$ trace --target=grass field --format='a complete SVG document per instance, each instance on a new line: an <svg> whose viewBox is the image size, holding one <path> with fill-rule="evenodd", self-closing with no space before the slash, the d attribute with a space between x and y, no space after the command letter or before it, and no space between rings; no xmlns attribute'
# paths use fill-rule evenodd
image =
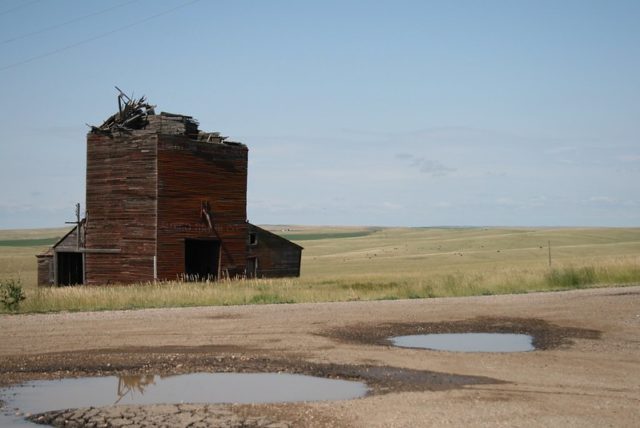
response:
<svg viewBox="0 0 640 428"><path fill-rule="evenodd" d="M58 238L36 238L32 239L24 239L4 240L0 240L0 247L25 247L48 246L52 245L57 242Z"/></svg>
<svg viewBox="0 0 640 428"><path fill-rule="evenodd" d="M640 283L640 228L358 228L277 226L270 229L304 246L301 277L293 279L242 280L200 284L174 282L128 286L53 288L37 289L35 254L48 246L40 244L65 234L64 228L33 231L0 231L0 278L21 278L28 296L20 311L28 312L206 305L220 305L389 299L500 294ZM551 267L549 263L549 243L551 252Z"/></svg>
<svg viewBox="0 0 640 428"><path fill-rule="evenodd" d="M8 278L19 278L28 289L35 288L37 279L36 274L36 260L35 255L45 250L68 232L69 228L54 228L52 229L3 230L0 230L0 280Z"/></svg>

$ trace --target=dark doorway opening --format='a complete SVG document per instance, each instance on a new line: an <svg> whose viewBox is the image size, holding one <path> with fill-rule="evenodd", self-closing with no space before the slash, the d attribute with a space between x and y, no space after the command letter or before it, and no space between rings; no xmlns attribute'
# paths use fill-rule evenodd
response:
<svg viewBox="0 0 640 428"><path fill-rule="evenodd" d="M83 284L83 257L82 253L72 252L57 252L57 285L62 286Z"/></svg>
<svg viewBox="0 0 640 428"><path fill-rule="evenodd" d="M247 260L247 271L246 273L248 278L257 278L258 265L258 261L257 257L249 257Z"/></svg>
<svg viewBox="0 0 640 428"><path fill-rule="evenodd" d="M220 248L220 242L216 240L196 239L185 239L185 268L186 280L195 281L213 280L218 279Z"/></svg>

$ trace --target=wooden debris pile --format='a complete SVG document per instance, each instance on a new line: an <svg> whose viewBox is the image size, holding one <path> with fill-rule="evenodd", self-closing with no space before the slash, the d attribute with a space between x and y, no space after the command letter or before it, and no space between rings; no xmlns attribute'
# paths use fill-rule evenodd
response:
<svg viewBox="0 0 640 428"><path fill-rule="evenodd" d="M199 122L191 116L164 112L156 114L154 105L149 104L144 96L137 99L128 96L116 86L119 92L118 99L118 112L111 116L100 126L90 126L92 133L96 134L111 135L115 133L129 133L136 130L146 130L165 135L184 135L199 142L243 146L242 143L228 141L226 136L222 136L219 132L200 132L199 127Z"/></svg>
<svg viewBox="0 0 640 428"><path fill-rule="evenodd" d="M91 132L96 133L109 134L116 131L123 132L128 132L133 130L144 129L147 125L149 116L155 115L155 106L148 104L144 96L138 99L131 98L119 89L115 87L120 93L118 96L118 105L119 111L110 117L99 127L91 126Z"/></svg>
<svg viewBox="0 0 640 428"><path fill-rule="evenodd" d="M163 112L158 115L147 117L147 125L146 129L151 129L166 135L185 135L193 139L197 139L199 135L198 122L190 116Z"/></svg>
<svg viewBox="0 0 640 428"><path fill-rule="evenodd" d="M200 139L199 123L193 117L184 115L162 112L157 116L155 112L155 106L148 103L144 96L137 99L128 96L117 87L115 88L119 91L118 100L118 112L111 116L101 126L91 126L91 133L102 134L110 134L118 132L123 132L127 133L135 130L148 129L162 134L171 135L185 135L193 139Z"/></svg>

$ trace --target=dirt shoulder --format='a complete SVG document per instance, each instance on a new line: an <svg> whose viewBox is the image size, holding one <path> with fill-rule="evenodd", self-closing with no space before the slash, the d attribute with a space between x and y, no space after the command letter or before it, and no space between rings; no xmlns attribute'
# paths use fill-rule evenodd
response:
<svg viewBox="0 0 640 428"><path fill-rule="evenodd" d="M372 388L368 397L346 401L290 404L216 407L223 414L230 412L244 420L264 420L284 426L389 426L494 425L634 426L640 416L640 286L632 287L521 295L393 301L168 309L39 315L0 316L0 385L5 386L28 380L95 375L176 374L203 371L270 372L277 371L365 381ZM468 354L393 348L386 339L391 335L463 331L490 332L520 332L533 335L538 351L508 354L485 353ZM205 415L211 413L212 406L201 406ZM191 417L199 412L189 407ZM150 409L138 409L138 416Z"/></svg>

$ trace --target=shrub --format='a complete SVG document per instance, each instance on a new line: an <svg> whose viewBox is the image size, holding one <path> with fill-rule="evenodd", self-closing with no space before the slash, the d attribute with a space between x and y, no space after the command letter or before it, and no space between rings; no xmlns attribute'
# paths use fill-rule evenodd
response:
<svg viewBox="0 0 640 428"><path fill-rule="evenodd" d="M9 279L7 280L0 281L0 301L7 310L12 311L16 311L19 307L20 304L26 297L22 289L22 285L20 280Z"/></svg>
<svg viewBox="0 0 640 428"><path fill-rule="evenodd" d="M587 267L577 268L569 267L562 269L555 269L546 275L547 282L554 286L566 288L583 288L583 287L597 282L597 276L594 267Z"/></svg>
<svg viewBox="0 0 640 428"><path fill-rule="evenodd" d="M248 304L272 304L291 303L295 303L295 300L285 298L277 294L260 293L255 295L249 300Z"/></svg>

